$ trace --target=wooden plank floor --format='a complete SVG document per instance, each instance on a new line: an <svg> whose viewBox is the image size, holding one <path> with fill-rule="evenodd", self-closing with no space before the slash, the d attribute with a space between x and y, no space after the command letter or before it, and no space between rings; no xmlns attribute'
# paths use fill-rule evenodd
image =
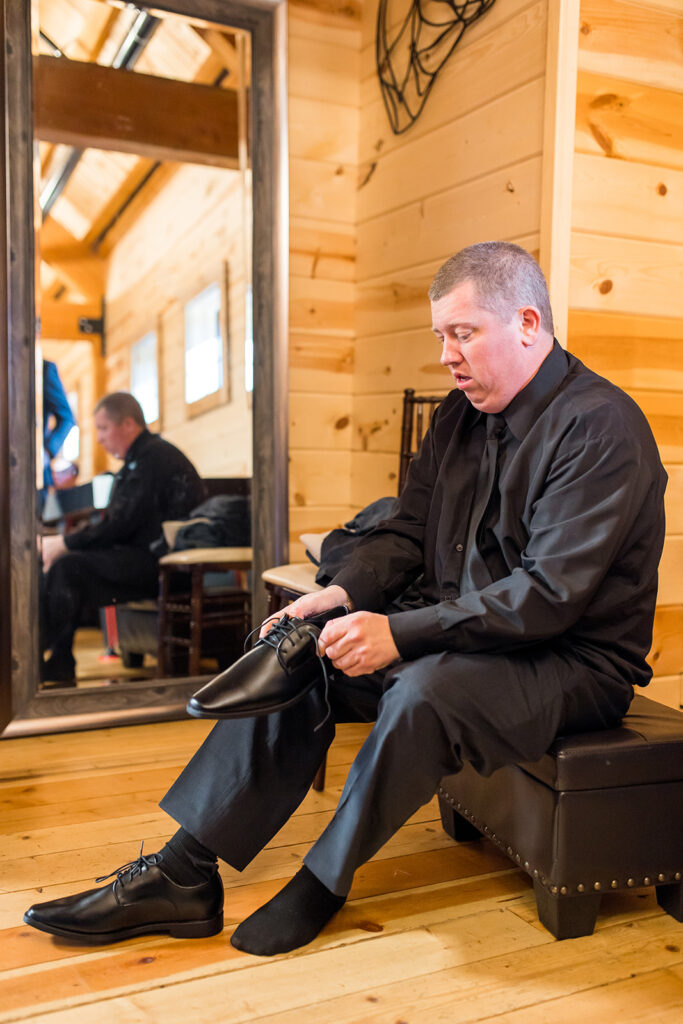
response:
<svg viewBox="0 0 683 1024"><path fill-rule="evenodd" d="M158 808L156 802L208 730L208 723L189 721L0 742L0 1022L39 1021L43 1024L230 1024L235 1021L286 1024L450 1024L472 1021L506 1024L569 1024L611 1021L672 1023L683 1019L683 927L658 909L652 891L606 895L595 935L558 944L538 923L529 881L486 841L457 846L441 831L436 802L424 807L357 876L349 902L313 945L276 959L250 957L233 949L227 940L235 924L278 890L330 818L351 761L366 732L365 726L342 726L330 754L326 791L309 794L294 818L242 875L221 865L226 891L225 932L211 939L178 941L162 936L141 938L114 946L87 948L54 939L22 925L23 909L36 900L54 898L91 886L94 878L136 857L141 839L151 853L174 831L174 825Z"/></svg>

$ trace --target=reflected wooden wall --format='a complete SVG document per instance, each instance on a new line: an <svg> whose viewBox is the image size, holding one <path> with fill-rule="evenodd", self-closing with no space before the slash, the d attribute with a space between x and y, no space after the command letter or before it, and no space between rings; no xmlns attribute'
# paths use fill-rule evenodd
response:
<svg viewBox="0 0 683 1024"><path fill-rule="evenodd" d="M149 331L157 331L162 434L189 456L203 476L251 476L251 408L244 384L244 255L242 229L241 179L238 172L191 165L162 168L162 180L110 253L106 287L107 321L106 390L127 390L130 385L130 347ZM184 399L184 304L215 280L227 283L229 401L197 416L189 416Z"/></svg>

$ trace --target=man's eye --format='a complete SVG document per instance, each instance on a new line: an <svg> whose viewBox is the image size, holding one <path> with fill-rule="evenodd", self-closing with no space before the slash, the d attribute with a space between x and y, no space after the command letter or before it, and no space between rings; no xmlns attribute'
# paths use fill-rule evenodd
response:
<svg viewBox="0 0 683 1024"><path fill-rule="evenodd" d="M456 333L456 339L460 342L464 342L468 340L471 336L471 332L460 332Z"/></svg>

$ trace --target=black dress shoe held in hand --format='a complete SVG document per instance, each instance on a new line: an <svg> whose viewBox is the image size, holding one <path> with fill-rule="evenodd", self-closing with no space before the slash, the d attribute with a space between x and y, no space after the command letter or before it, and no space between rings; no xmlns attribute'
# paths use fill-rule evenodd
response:
<svg viewBox="0 0 683 1024"><path fill-rule="evenodd" d="M64 898L33 905L24 916L25 923L45 932L91 945L105 944L147 934L164 933L180 938L196 938L212 936L223 929L223 885L217 872L208 882L190 886L179 885L170 879L161 868L162 860L158 853L143 857L141 849L139 858L117 870L115 880L110 885Z"/></svg>
<svg viewBox="0 0 683 1024"><path fill-rule="evenodd" d="M318 682L326 678L325 660L318 652L318 638L326 622L346 614L349 610L344 606L339 606L328 611L306 619L290 617L285 613L265 636L258 640L254 647L190 698L187 707L188 714L200 718L223 719L258 716L285 709L296 703Z"/></svg>

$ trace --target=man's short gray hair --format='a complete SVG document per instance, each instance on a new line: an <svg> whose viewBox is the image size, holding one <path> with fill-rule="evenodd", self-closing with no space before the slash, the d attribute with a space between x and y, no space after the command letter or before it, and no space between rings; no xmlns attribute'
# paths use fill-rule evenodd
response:
<svg viewBox="0 0 683 1024"><path fill-rule="evenodd" d="M508 321L517 309L526 306L534 306L540 311L542 328L550 334L554 333L553 317L545 278L537 262L526 250L515 244L497 241L488 241L466 247L448 259L435 274L428 293L431 302L438 301L466 281L473 281L480 304L502 320Z"/></svg>
<svg viewBox="0 0 683 1024"><path fill-rule="evenodd" d="M107 417L118 425L129 416L139 427L146 428L146 422L142 408L136 398L128 392L116 392L105 396L97 403L94 411L95 415L100 411L104 411Z"/></svg>

